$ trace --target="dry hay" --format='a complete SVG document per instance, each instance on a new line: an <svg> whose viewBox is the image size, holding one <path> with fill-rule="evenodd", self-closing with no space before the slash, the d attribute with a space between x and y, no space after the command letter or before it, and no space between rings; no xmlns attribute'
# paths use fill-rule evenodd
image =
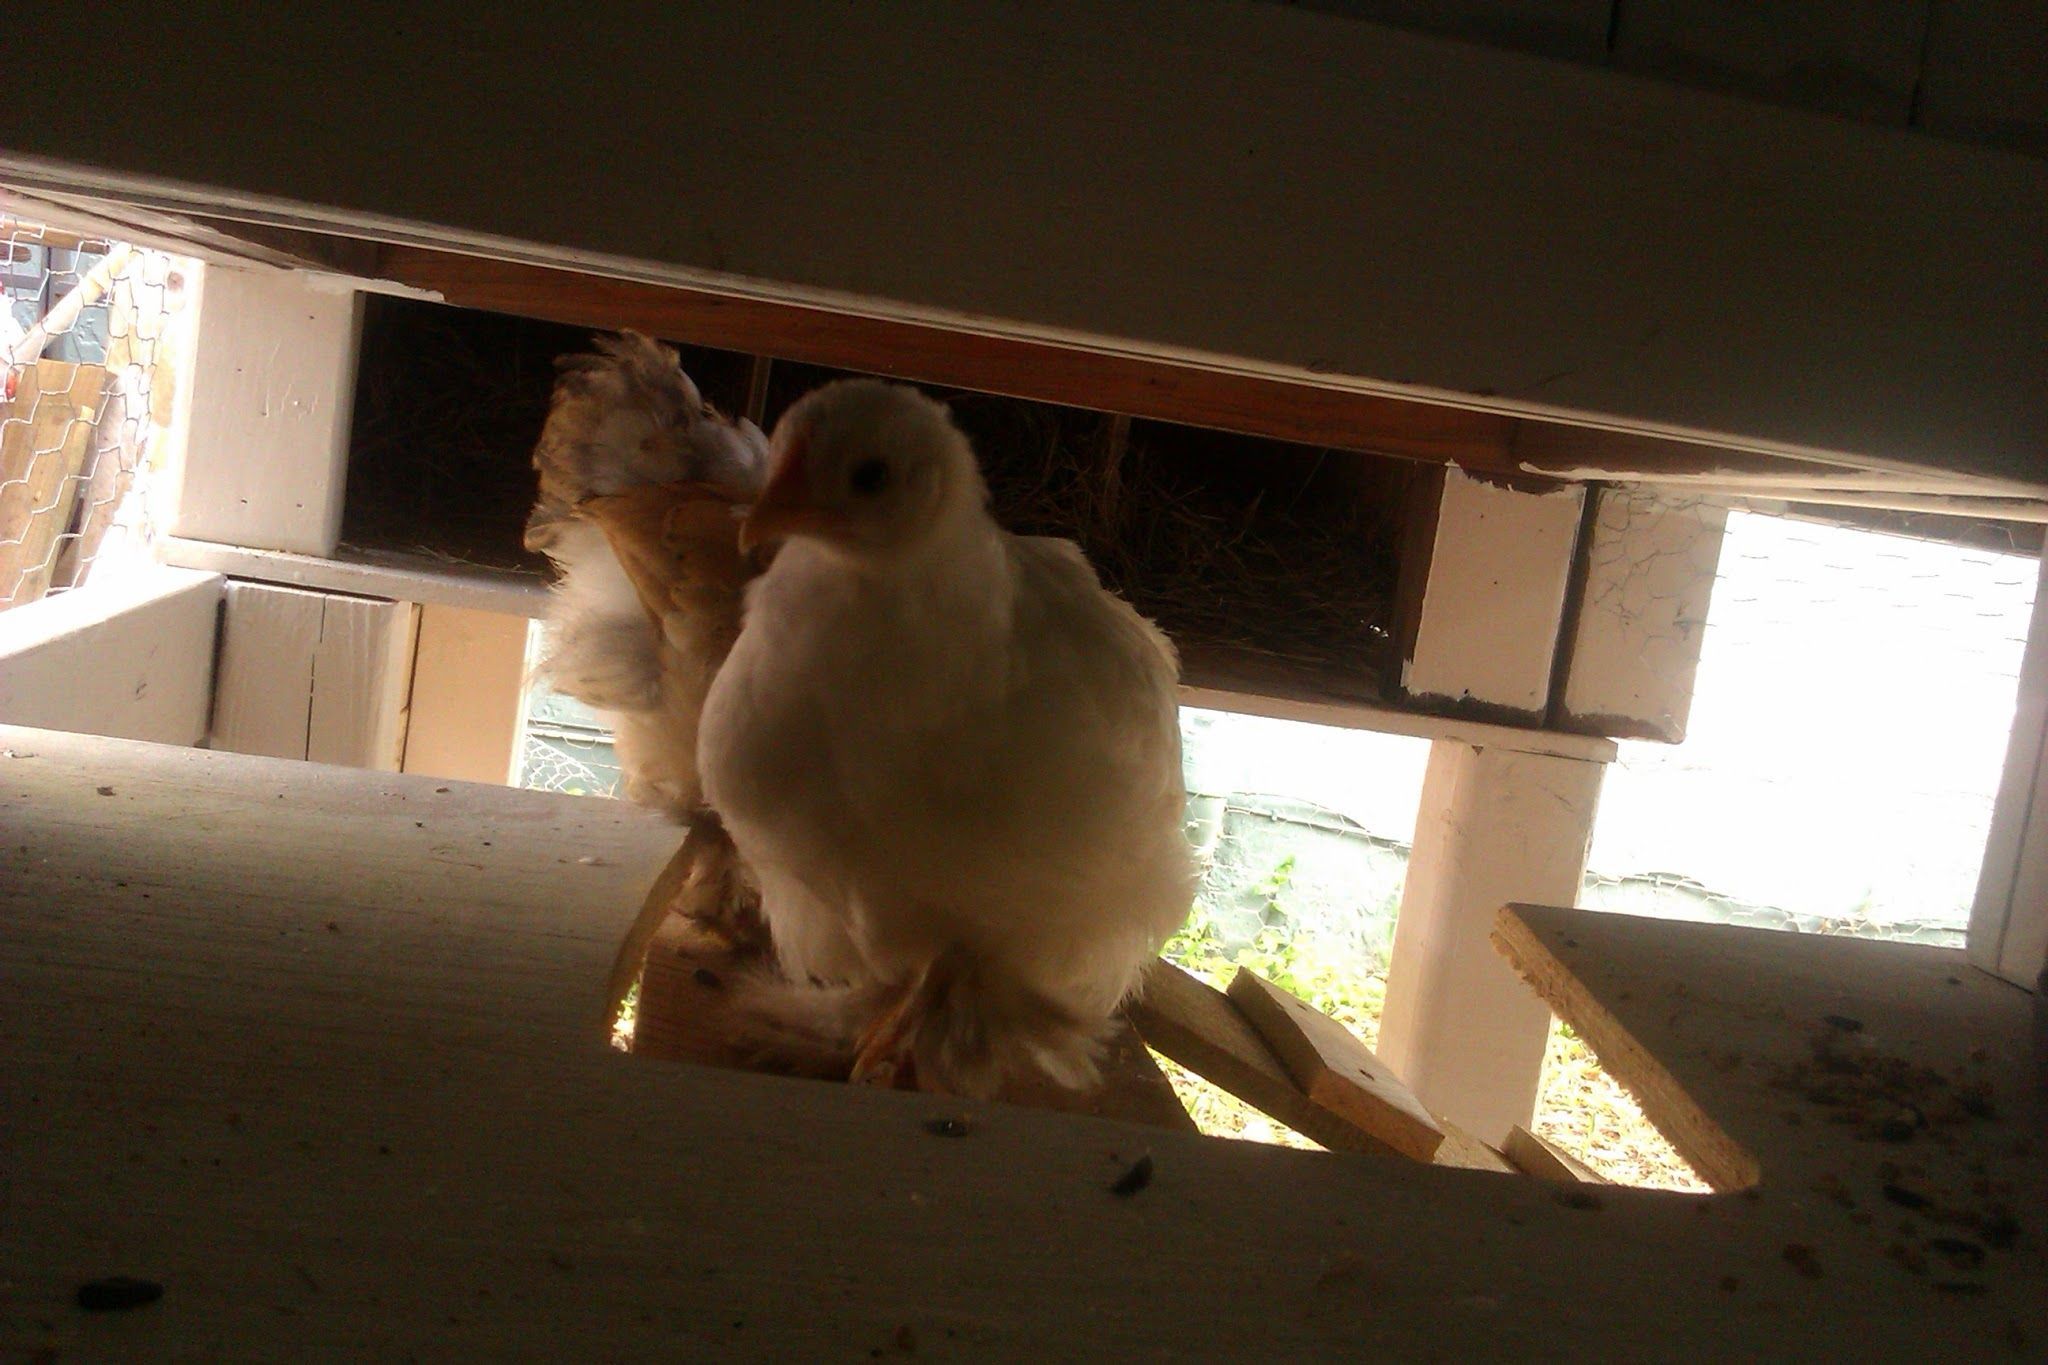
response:
<svg viewBox="0 0 2048 1365"><path fill-rule="evenodd" d="M1386 661L1397 511L1387 461L976 393L942 393L983 458L998 518L1009 530L1075 538L1106 582L1169 632L1183 649L1233 650L1351 679L1374 677ZM555 356L587 347L589 330L380 296L367 301L343 529L347 545L497 567L545 571L519 538L535 490L529 454L546 415ZM682 362L708 399L730 412L744 405L750 356L682 346ZM803 393L846 372L777 361L767 398L769 422Z"/></svg>
<svg viewBox="0 0 2048 1365"><path fill-rule="evenodd" d="M998 520L1019 533L1065 536L1078 542L1106 583L1159 623L1181 645L1261 654L1303 667L1356 675L1376 673L1385 662L1395 561L1393 509L1358 493L1354 476L1363 457L1241 438L979 395L952 395L949 401L981 454Z"/></svg>

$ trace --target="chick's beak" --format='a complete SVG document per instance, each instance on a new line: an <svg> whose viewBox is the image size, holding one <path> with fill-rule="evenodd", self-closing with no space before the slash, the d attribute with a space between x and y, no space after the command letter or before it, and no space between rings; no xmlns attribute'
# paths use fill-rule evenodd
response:
<svg viewBox="0 0 2048 1365"><path fill-rule="evenodd" d="M756 548L800 534L817 534L829 531L840 519L810 502L806 464L802 445L793 445L772 473L761 494L739 528L739 546L742 554L751 554Z"/></svg>

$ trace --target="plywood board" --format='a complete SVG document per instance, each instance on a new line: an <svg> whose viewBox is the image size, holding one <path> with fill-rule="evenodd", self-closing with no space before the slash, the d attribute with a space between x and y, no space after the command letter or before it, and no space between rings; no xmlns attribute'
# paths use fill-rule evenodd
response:
<svg viewBox="0 0 2048 1365"><path fill-rule="evenodd" d="M1665 1342L1703 1359L1878 1357L1945 1360L2034 1350L2047 1279L2035 1227L1988 1262L1981 1292L1944 1291L1883 1253L1905 1211L1878 1198L1873 1231L1793 1177L1729 1199L1612 1188L1570 1203L1544 1184L1405 1162L1350 1159L1023 1109L771 1078L631 1057L609 1048L602 990L619 936L674 843L674 829L620 803L34 731L0 730L0 979L0 1092L12 1096L0 1353L28 1358L303 1358L866 1357L874 1352L993 1361L1069 1358L1632 1358ZM1901 1016L1900 1036L1981 1032L2001 1087L2024 1054L2000 1055L2024 997L2006 1006L1934 976L1932 1013ZM1876 946L1826 938L1790 973L1747 958L1739 990L1794 1012L1836 1010L1842 953ZM1676 925L1649 925L1634 946L1644 1001L1724 960ZM1988 1146L1972 1134L1959 1158L2011 1179L2005 1148L2044 1122L2039 1102L2017 1089ZM112 1273L158 1281L162 1302L128 1314L79 1313L77 1286ZM1150 1185L1113 1194L1147 1154ZM2013 1206L2040 1206L2033 1173Z"/></svg>
<svg viewBox="0 0 2048 1365"><path fill-rule="evenodd" d="M1357 1038L1339 1022L1241 966L1230 983L1228 996L1279 1059L1293 1081L1314 1102L1339 1113L1402 1154L1419 1161L1430 1161L1444 1140L1444 1132L1403 1083Z"/></svg>

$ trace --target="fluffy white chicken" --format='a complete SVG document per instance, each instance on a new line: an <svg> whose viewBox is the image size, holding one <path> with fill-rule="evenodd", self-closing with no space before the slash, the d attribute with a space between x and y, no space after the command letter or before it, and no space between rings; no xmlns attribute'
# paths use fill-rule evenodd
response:
<svg viewBox="0 0 2048 1365"><path fill-rule="evenodd" d="M564 357L534 462L540 473L540 496L526 529L526 547L547 553L561 573L550 607L540 673L556 688L611 718L627 798L680 819L690 818L703 804L696 764L698 719L712 678L738 631L742 588L751 571L737 548L738 505L753 501L766 474L766 438L750 421L728 419L704 401L674 351L634 332L597 340L595 353Z"/></svg>
<svg viewBox="0 0 2048 1365"><path fill-rule="evenodd" d="M707 697L698 752L706 793L752 872L789 986L761 1003L823 1039L845 1040L855 1079L984 1095L1036 1070L1069 1087L1089 1084L1110 1018L1191 904L1194 868L1185 840L1174 652L1163 634L1104 588L1073 542L1009 535L993 521L973 451L944 408L907 387L857 380L828 385L798 402L775 429L770 479L743 527L742 545L782 542L770 568L748 588L743 629Z"/></svg>

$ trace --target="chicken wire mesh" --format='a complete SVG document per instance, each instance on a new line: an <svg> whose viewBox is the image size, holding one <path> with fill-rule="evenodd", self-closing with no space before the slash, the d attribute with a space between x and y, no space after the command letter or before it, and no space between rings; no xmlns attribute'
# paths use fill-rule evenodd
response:
<svg viewBox="0 0 2048 1365"><path fill-rule="evenodd" d="M0 610L82 585L96 565L146 547L150 534L146 510L149 476L162 455L172 414L194 264L166 253L0 215L0 473Z"/></svg>

